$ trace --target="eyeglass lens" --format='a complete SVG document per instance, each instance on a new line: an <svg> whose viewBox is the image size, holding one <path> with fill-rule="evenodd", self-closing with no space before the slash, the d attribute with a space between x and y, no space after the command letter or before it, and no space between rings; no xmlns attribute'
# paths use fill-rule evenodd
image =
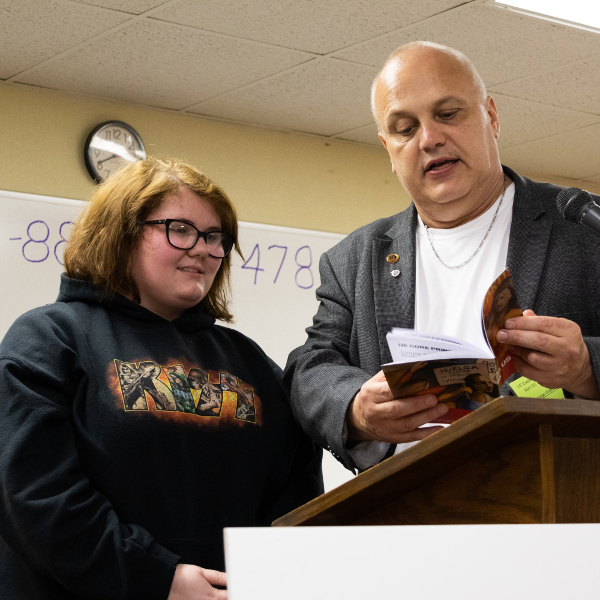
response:
<svg viewBox="0 0 600 600"><path fill-rule="evenodd" d="M200 232L193 225L180 221L171 221L167 228L167 234L169 242L174 246L180 249L189 249L193 247L198 239ZM233 239L231 235L224 232L207 232L202 235L206 243L209 254L214 257L218 258L222 258L228 255L233 245Z"/></svg>

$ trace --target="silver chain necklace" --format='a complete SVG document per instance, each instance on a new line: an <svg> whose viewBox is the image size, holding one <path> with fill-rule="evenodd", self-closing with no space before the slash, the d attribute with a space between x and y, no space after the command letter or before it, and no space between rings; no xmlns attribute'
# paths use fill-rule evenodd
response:
<svg viewBox="0 0 600 600"><path fill-rule="evenodd" d="M495 222L497 216L504 197L507 186L506 185L506 177L504 177L503 190L501 197L489 227L485 235L477 248L469 258L461 264L452 266L445 263L438 254L433 244L429 231L429 226L424 224L425 230L431 247L435 255L441 264L450 269L458 269L469 263L477 254L480 250L488 236Z"/></svg>

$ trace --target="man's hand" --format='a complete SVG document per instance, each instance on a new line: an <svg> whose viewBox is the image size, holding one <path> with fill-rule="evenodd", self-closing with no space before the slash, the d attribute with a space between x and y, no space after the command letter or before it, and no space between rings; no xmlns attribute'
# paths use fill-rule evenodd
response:
<svg viewBox="0 0 600 600"><path fill-rule="evenodd" d="M353 442L372 440L394 443L402 443L420 440L443 427L431 427L422 429L418 428L445 414L448 410L447 405L438 402L434 395L425 395L401 399L394 399L384 375L381 371L364 384L350 405L345 418L348 429L348 441Z"/></svg>
<svg viewBox="0 0 600 600"><path fill-rule="evenodd" d="M219 571L211 570L188 564L178 564L175 573L169 595L167 600L227 600L227 591L214 588L213 586L217 585L222 587L226 587L226 574Z"/></svg>
<svg viewBox="0 0 600 600"><path fill-rule="evenodd" d="M588 398L600 398L600 392L590 360L588 349L583 339L580 328L576 323L562 318L538 316L531 310L526 310L522 317L517 317L506 320L505 329L498 331L497 341L509 345L510 350L515 356L515 368L524 376L537 382L547 388L562 388L576 395Z"/></svg>

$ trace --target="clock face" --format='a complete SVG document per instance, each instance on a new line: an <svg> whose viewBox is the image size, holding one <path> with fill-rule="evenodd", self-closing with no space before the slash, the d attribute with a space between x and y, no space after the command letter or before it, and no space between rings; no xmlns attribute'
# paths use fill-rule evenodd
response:
<svg viewBox="0 0 600 600"><path fill-rule="evenodd" d="M85 146L85 161L89 172L97 182L102 182L119 169L129 163L146 158L146 154L143 143L138 133L130 126L123 122L117 121L109 121L99 125L90 133Z"/></svg>

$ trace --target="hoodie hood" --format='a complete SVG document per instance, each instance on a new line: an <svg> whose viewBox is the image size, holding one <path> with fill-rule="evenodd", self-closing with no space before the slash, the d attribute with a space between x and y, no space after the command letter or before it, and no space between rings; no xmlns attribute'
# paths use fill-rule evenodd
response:
<svg viewBox="0 0 600 600"><path fill-rule="evenodd" d="M56 301L65 303L76 302L81 302L92 305L102 305L123 317L149 326L163 326L171 324L178 329L189 331L197 331L215 324L215 318L203 312L202 308L200 303L186 310L176 319L169 321L116 292L111 300L107 299L103 289L88 282L68 277L63 273L61 277L60 290Z"/></svg>

